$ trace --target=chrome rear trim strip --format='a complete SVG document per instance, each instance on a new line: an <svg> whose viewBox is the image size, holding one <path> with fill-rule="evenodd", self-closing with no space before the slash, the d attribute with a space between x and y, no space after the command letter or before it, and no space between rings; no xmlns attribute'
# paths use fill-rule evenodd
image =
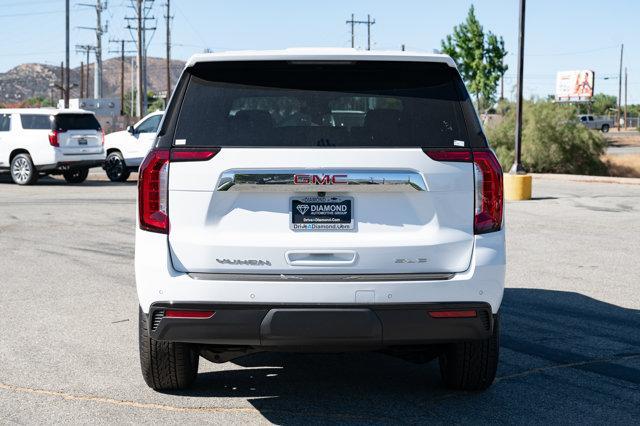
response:
<svg viewBox="0 0 640 426"><path fill-rule="evenodd" d="M284 192L343 192L347 191L366 192L403 192L426 191L427 187L421 174L415 171L405 170L359 170L355 171L334 169L265 170L239 170L228 170L222 173L216 186L216 191Z"/></svg>
<svg viewBox="0 0 640 426"><path fill-rule="evenodd" d="M395 281L438 281L449 280L456 275L453 273L408 273L386 274L249 274L227 273L188 273L190 277L197 280L220 281L253 281L276 282L372 282Z"/></svg>

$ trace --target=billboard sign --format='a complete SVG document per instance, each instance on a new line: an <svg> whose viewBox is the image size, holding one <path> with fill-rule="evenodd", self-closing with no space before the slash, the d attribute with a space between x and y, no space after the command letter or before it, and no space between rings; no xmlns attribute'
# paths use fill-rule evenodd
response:
<svg viewBox="0 0 640 426"><path fill-rule="evenodd" d="M594 93L594 72L591 70L577 70L573 71L561 71L557 73L555 97L557 101L587 101L591 99Z"/></svg>

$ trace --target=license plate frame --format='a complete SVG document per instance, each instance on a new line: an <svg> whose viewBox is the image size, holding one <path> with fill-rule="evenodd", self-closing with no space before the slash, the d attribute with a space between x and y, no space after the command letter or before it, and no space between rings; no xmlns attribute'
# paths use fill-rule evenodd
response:
<svg viewBox="0 0 640 426"><path fill-rule="evenodd" d="M342 231L355 231L354 208L354 201L353 197L341 196L294 196L289 199L289 226L291 230L305 232ZM319 208L319 206L326 206L331 205L337 206L334 208ZM306 208L299 206L306 206Z"/></svg>

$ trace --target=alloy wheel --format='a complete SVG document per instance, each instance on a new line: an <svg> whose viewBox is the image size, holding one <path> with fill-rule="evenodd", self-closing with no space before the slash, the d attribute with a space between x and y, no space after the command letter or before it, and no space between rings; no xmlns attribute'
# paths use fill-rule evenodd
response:
<svg viewBox="0 0 640 426"><path fill-rule="evenodd" d="M30 165L28 161L24 158L20 157L14 161L11 170L12 175L14 179L17 183L22 184L27 182L31 176L32 170Z"/></svg>

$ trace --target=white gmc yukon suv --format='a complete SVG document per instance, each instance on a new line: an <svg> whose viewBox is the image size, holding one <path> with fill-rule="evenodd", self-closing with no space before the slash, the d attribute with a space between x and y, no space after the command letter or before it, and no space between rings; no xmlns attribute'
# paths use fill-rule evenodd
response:
<svg viewBox="0 0 640 426"><path fill-rule="evenodd" d="M380 351L418 362L439 358L444 385L456 389L484 389L493 382L498 362L499 312L505 277L502 171L488 144L454 62L449 56L401 52L359 52L349 49L294 49L279 51L195 55L188 62L170 102L153 147L140 167L135 257L136 280L140 306L139 339L142 372L147 385L157 390L187 388L197 376L199 356L215 363L261 351Z"/></svg>
<svg viewBox="0 0 640 426"><path fill-rule="evenodd" d="M14 182L20 185L27 185L35 183L40 175L49 174L61 174L68 183L80 183L87 179L90 167L101 166L105 159L104 142L104 135L101 127L93 112L80 110L34 109L0 109L0 171L9 171Z"/></svg>

